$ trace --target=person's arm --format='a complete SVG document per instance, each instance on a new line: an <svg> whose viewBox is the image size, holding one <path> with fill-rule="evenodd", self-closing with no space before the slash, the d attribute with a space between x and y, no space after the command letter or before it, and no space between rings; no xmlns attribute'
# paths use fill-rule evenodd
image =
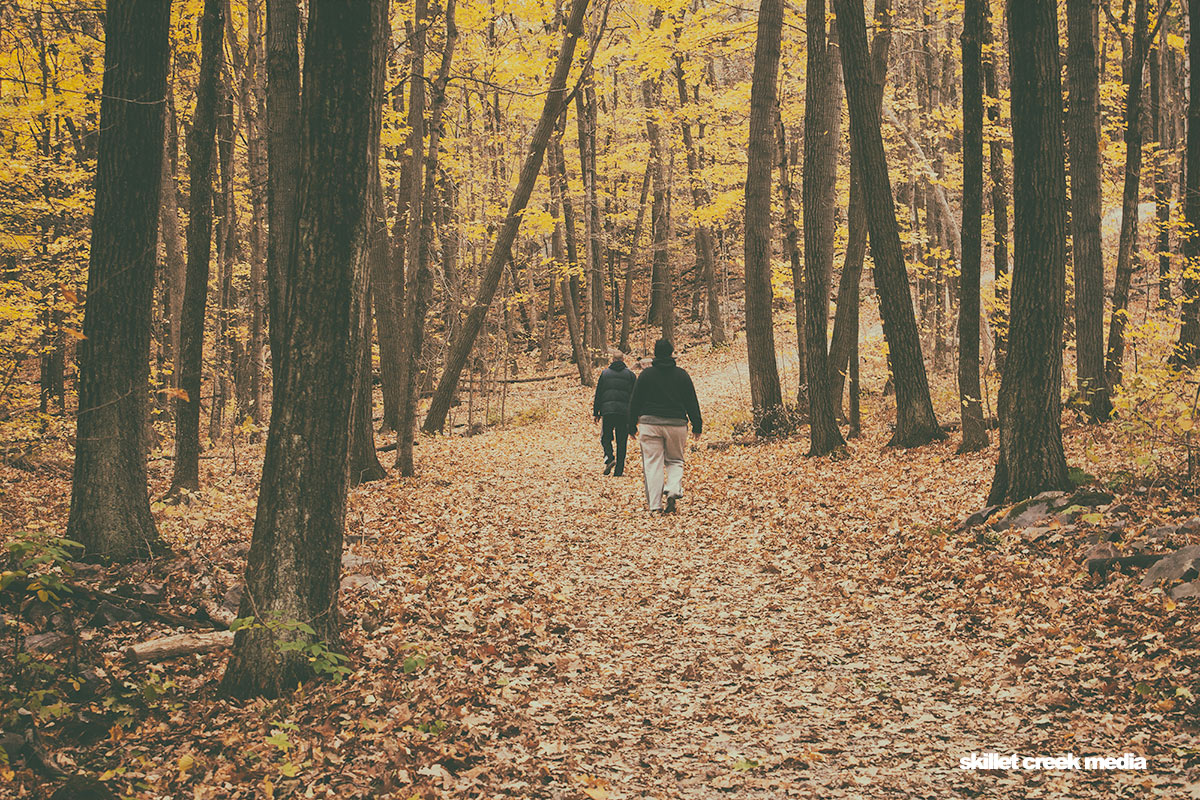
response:
<svg viewBox="0 0 1200 800"><path fill-rule="evenodd" d="M687 406L687 411L688 417L691 422L693 435L698 439L702 433L702 419L699 405L693 382L688 374L684 371L685 389L685 396L684 401Z"/></svg>
<svg viewBox="0 0 1200 800"><path fill-rule="evenodd" d="M635 381L631 395L628 416L629 434L630 438L634 438L637 433L637 424L643 399L643 382L640 375Z"/></svg>
<svg viewBox="0 0 1200 800"><path fill-rule="evenodd" d="M602 372L597 381L593 401L593 418L597 420L600 416L600 402L601 391L604 381L604 375Z"/></svg>

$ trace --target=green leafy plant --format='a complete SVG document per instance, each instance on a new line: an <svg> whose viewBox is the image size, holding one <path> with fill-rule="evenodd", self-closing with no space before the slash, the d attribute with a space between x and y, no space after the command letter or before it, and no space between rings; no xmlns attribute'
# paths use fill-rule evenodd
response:
<svg viewBox="0 0 1200 800"><path fill-rule="evenodd" d="M292 619L284 619L276 613L268 622L260 622L253 616L235 619L230 626L231 631L246 629L267 629L273 634L280 654L298 653L306 657L315 673L319 676L328 678L337 684L352 671L346 664L348 657L332 650L323 642L316 638L316 631L307 623Z"/></svg>

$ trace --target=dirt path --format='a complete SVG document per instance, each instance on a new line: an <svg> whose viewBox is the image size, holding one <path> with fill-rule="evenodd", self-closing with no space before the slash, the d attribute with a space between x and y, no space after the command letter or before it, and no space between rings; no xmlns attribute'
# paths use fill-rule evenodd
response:
<svg viewBox="0 0 1200 800"><path fill-rule="evenodd" d="M885 433L857 444L848 460L807 460L801 441L752 448L698 449L690 453L680 514L651 520L645 513L636 445L624 479L605 478L582 389L553 418L520 429L433 444L423 468L453 509L435 527L475 558L489 581L543 597L539 605L519 598L500 612L460 600L474 620L489 614L493 626L529 626L532 656L526 666L494 665L496 715L526 712L531 734L506 741L486 734L488 755L476 775L486 783L490 761L514 764L517 778L488 790L516 796L641 798L778 797L1133 797L1158 786L1179 788L1184 777L1162 761L1147 772L964 772L958 760L976 750L1029 755L1146 753L1119 717L1042 705L1042 689L1015 665L1013 620L970 620L969 609L947 607L937 584L915 592L903 578L912 564L904 543L978 505L990 473L990 455L954 459L950 443L903 454L882 449ZM718 438L738 389L723 365L695 377Z"/></svg>

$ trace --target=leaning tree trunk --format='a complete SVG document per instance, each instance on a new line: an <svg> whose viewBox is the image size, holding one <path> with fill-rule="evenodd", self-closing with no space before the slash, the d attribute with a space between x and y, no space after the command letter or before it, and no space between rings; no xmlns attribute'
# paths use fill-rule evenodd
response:
<svg viewBox="0 0 1200 800"><path fill-rule="evenodd" d="M165 549L150 512L142 437L148 411L149 355L156 247L156 220L160 193L169 44L169 5L155 0L109 0L106 11L105 67L100 105L100 127L87 296L79 358L79 403L75 457L67 537L82 544L90 555L125 561Z"/></svg>
<svg viewBox="0 0 1200 800"><path fill-rule="evenodd" d="M965 0L963 32L961 38L963 86L963 191L958 333L959 337L958 377L963 439L958 452L963 453L985 448L989 444L983 416L980 377L980 294L982 247L983 187L983 99L982 54L983 27L986 23L985 0Z"/></svg>
<svg viewBox="0 0 1200 800"><path fill-rule="evenodd" d="M503 224L498 234L481 280L475 304L464 323L463 328L447 356L446 364L434 394L423 428L428 434L442 430L463 368L485 319L499 283L525 208L539 172L545 149L565 99L566 83L577 42L582 32L582 24L588 0L573 0L561 50L549 88L542 113L531 138L527 155Z"/></svg>
<svg viewBox="0 0 1200 800"><path fill-rule="evenodd" d="M1134 248L1137 235L1138 209L1142 156L1141 102L1144 67L1150 40L1148 13L1149 0L1135 0L1136 4L1130 54L1126 76L1127 88L1124 138L1126 149L1122 204L1122 217L1114 282L1105 369L1107 385L1110 390L1121 384L1130 287L1134 268Z"/></svg>
<svg viewBox="0 0 1200 800"><path fill-rule="evenodd" d="M1072 253L1075 280L1076 358L1077 387L1089 418L1097 422L1108 420L1112 410L1104 369L1104 271L1101 232L1101 174L1099 132L1099 76L1096 46L1098 35L1098 14L1094 0L1067 0L1068 42L1067 73L1069 96L1067 125L1070 150Z"/></svg>
<svg viewBox="0 0 1200 800"><path fill-rule="evenodd" d="M336 0L310 0L301 115L301 161L299 215L289 237L294 242L276 372L275 394L240 617L254 617L255 624L238 631L222 684L223 693L236 696L277 695L313 675L306 651L281 648L282 643L318 641L335 650L339 632L337 606L347 483L351 404L361 347L359 322L368 278L360 254L369 219L373 117L379 114L373 54L374 39L386 32L386 6L382 1L347 3ZM295 628L302 624L313 632L306 635Z"/></svg>
<svg viewBox="0 0 1200 800"><path fill-rule="evenodd" d="M897 420L890 446L910 447L945 438L933 410L901 245L881 132L879 112L874 102L870 61L862 5L854 0L835 0L846 94L850 113L852 160L858 158L863 182L868 188L866 208L874 266L874 276L897 396Z"/></svg>
<svg viewBox="0 0 1200 800"><path fill-rule="evenodd" d="M1071 488L1061 438L1061 405L1060 392L1065 281L1066 196L1061 117L1062 105L1055 0L1011 0L1008 18L1012 92L1014 167L1014 253L1010 339L999 395L1000 453L988 503L1016 502L1044 491Z"/></svg>
<svg viewBox="0 0 1200 800"><path fill-rule="evenodd" d="M213 159L216 143L217 106L223 60L224 0L205 0L201 21L201 56L195 112L188 142L190 210L186 233L187 247L187 272L185 282L181 329L180 394L175 400L176 434L176 451L171 492L199 489L199 435L201 380L204 332L211 254L213 219Z"/></svg>
<svg viewBox="0 0 1200 800"><path fill-rule="evenodd" d="M830 393L836 410L840 408L847 366L858 351L861 276L866 250L868 232L866 216L865 194L868 190L858 175L860 168L852 157L848 215L848 240L838 289L832 338L829 349ZM892 16L890 0L877 0L875 7L875 30L871 53L875 107L882 114L882 102L891 37Z"/></svg>
<svg viewBox="0 0 1200 800"><path fill-rule="evenodd" d="M747 173L745 188L745 303L748 364L752 406L759 433L771 433L782 425L782 396L775 351L772 314L771 255L771 173L775 144L773 115L776 103L776 88L783 18L783 0L763 0L759 14L751 89Z"/></svg>
<svg viewBox="0 0 1200 800"><path fill-rule="evenodd" d="M1200 35L1191 35L1188 41L1188 54L1191 78L1188 84L1187 128L1186 135L1184 213L1186 224L1183 231L1182 251L1185 261L1181 307L1181 330L1171 360L1174 365L1192 367L1200 364L1200 78ZM1200 33L1200 0L1188 0L1188 18L1193 33Z"/></svg>
<svg viewBox="0 0 1200 800"><path fill-rule="evenodd" d="M810 424L810 456L824 455L846 444L837 425L833 399L831 395L827 342L829 285L833 268L836 200L836 179L841 109L838 73L836 29L826 38L826 8L824 0L807 0L805 14L808 44L807 53L803 181L803 196L805 319L804 332Z"/></svg>

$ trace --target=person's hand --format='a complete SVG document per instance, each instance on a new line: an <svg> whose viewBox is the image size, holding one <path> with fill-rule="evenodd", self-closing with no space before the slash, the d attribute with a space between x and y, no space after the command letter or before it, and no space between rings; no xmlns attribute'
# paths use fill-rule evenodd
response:
<svg viewBox="0 0 1200 800"><path fill-rule="evenodd" d="M636 430L629 432L629 439L632 441L636 441L637 437L637 432Z"/></svg>
<svg viewBox="0 0 1200 800"><path fill-rule="evenodd" d="M596 416L594 416L593 420L594 424L596 424L600 422L600 417Z"/></svg>
<svg viewBox="0 0 1200 800"><path fill-rule="evenodd" d="M701 434L698 432L693 431L692 434L692 438L694 442L699 442L701 438Z"/></svg>

